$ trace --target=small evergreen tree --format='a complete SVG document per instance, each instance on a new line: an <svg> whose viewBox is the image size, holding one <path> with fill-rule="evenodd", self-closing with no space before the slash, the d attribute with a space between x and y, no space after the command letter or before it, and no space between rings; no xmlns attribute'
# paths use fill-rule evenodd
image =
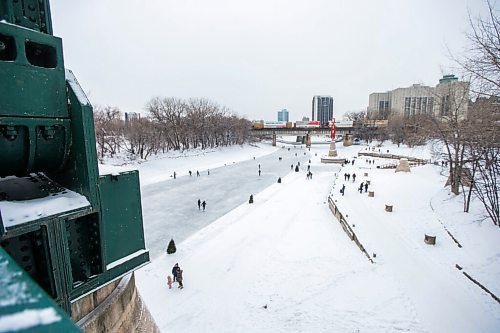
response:
<svg viewBox="0 0 500 333"><path fill-rule="evenodd" d="M171 239L168 245L167 250L167 254L172 254L176 252L176 248L175 243L173 239Z"/></svg>

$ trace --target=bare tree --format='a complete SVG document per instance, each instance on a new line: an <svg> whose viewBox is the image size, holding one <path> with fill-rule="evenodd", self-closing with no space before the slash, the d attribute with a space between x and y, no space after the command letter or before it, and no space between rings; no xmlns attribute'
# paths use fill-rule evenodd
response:
<svg viewBox="0 0 500 333"><path fill-rule="evenodd" d="M430 135L441 141L444 145L445 151L442 156L449 164L449 178L448 183L450 184L452 193L458 195L460 192L460 179L464 171L464 167L467 162L466 147L469 141L468 133L471 133L468 128L469 124L465 119L466 115L465 111L469 100L468 89L465 89L463 84L459 82L449 82L438 89L435 98L438 102L436 113L427 118L428 120L427 126Z"/></svg>
<svg viewBox="0 0 500 333"><path fill-rule="evenodd" d="M343 118L348 121L359 122L363 122L366 117L366 111L362 111L364 110L360 111L355 111L347 112L344 116Z"/></svg>
<svg viewBox="0 0 500 333"><path fill-rule="evenodd" d="M121 132L123 124L121 120L121 112L117 107L107 106L100 106L98 105L94 107L94 119L97 147L101 160L107 154L112 156L116 154L120 146Z"/></svg>
<svg viewBox="0 0 500 333"><path fill-rule="evenodd" d="M500 227L499 214L499 203L498 192L500 187L498 183L500 164L499 158L500 148L499 134L500 112L500 20L491 1L487 0L488 13L486 17L479 16L474 18L469 14L470 31L467 35L469 46L460 57L452 57L461 68L466 76L471 78L471 89L475 96L475 101L469 111L468 117L469 129L467 135L466 153L472 179L472 187L468 194L473 191L475 196L480 200L488 215L495 225Z"/></svg>
<svg viewBox="0 0 500 333"><path fill-rule="evenodd" d="M468 153L470 157L473 180L473 191L475 195L481 202L486 210L488 216L492 220L494 224L500 227L499 212L499 194L500 186L499 182L500 168L500 133L499 129L500 119L500 99L491 97L489 98L477 98L471 107L469 114L471 125L475 130L472 134L468 149Z"/></svg>

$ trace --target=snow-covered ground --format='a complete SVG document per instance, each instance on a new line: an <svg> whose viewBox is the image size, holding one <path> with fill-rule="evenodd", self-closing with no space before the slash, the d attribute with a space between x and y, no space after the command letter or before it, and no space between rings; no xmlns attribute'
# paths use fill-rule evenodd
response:
<svg viewBox="0 0 500 333"><path fill-rule="evenodd" d="M309 151L303 150L311 160L312 181L306 179L307 164L302 162L300 172L290 171L282 177L282 184L274 182L255 196L253 205L245 202L176 245L178 250L174 255L162 254L136 273L138 288L159 327L166 332L388 332L399 331L422 332L500 332L500 304L463 275L465 271L496 295L500 295L500 254L499 245L500 230L489 221L479 222L482 211L478 202L473 203L471 213L462 213L462 197L449 194L449 190L443 187L446 171L435 165L413 167L410 173L395 173L393 169L376 169L376 165L388 164L386 160L374 158L375 164L368 164L365 157L357 157L354 164L346 166L320 164L320 156L327 154L328 146L317 144ZM178 158L175 166L161 165L161 173L149 161L140 166L150 172L141 176L142 184L151 184L165 179L172 170L215 168L231 161L240 162L253 159L256 147L237 148L240 158L232 157L233 152L210 153L211 159ZM329 209L328 196L334 200L371 256L375 255L373 265L348 237ZM177 261L184 271L184 289L168 289L166 281L172 267ZM422 148L412 149L384 144L380 150L429 159L430 153ZM337 145L339 155L351 159L367 146L344 147ZM373 198L357 191L360 182L370 180L369 191L376 193ZM436 246L423 243L424 234L436 235ZM238 188L243 179L236 176L223 180ZM344 182L344 173L357 173L356 182ZM283 148L260 148L261 156ZM346 185L345 197L338 193L342 183ZM392 214L384 210L386 203L394 206ZM463 247L458 247L446 230L450 232ZM169 181L168 192L177 183ZM212 192L219 191L210 184Z"/></svg>

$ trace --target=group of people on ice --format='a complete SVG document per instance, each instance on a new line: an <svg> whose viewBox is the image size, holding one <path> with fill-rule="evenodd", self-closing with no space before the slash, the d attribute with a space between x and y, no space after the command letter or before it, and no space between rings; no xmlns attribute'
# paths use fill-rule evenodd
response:
<svg viewBox="0 0 500 333"><path fill-rule="evenodd" d="M351 181L355 182L356 176L356 174L354 173L351 175L350 173L344 173L344 179L345 181L349 181L352 175L352 178L353 180Z"/></svg>
<svg viewBox="0 0 500 333"><path fill-rule="evenodd" d="M368 186L369 186L367 181L366 183L362 182L361 182L360 186L358 188L359 193L363 193L363 187L365 191L366 192L367 192Z"/></svg>
<svg viewBox="0 0 500 333"><path fill-rule="evenodd" d="M201 199L198 199L197 204L198 204L198 208L200 211L202 206L203 210L204 212L206 207L206 202L205 200L201 201Z"/></svg>
<svg viewBox="0 0 500 333"><path fill-rule="evenodd" d="M173 280L172 278L169 274L167 278L167 283L169 287L169 289L171 289L174 282L178 282L179 285L178 288L183 289L183 271L179 266L177 262L173 267L172 270Z"/></svg>

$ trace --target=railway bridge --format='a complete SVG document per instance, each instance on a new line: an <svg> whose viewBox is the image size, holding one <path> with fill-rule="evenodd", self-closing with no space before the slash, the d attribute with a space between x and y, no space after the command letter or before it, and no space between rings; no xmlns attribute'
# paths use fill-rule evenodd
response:
<svg viewBox="0 0 500 333"><path fill-rule="evenodd" d="M272 145L276 147L276 140L277 136L282 136L286 135L291 136L297 136L297 143L306 144L306 148L311 146L311 137L315 135L330 135L330 127L314 127L310 128L300 127L294 127L292 128L252 128L251 132L255 136L263 138L264 137L272 138ZM336 129L337 137L341 137L345 146L351 145L355 131L353 126L337 126Z"/></svg>

